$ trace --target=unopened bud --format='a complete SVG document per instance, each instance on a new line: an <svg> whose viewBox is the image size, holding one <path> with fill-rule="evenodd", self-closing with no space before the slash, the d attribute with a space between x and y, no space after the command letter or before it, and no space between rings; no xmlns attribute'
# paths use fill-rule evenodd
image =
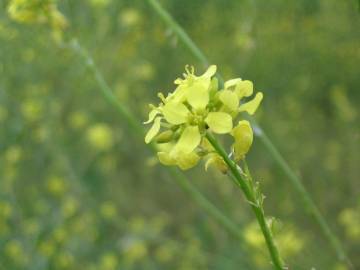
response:
<svg viewBox="0 0 360 270"><path fill-rule="evenodd" d="M162 132L158 135L157 135L155 139L157 143L165 143L170 142L173 138L174 132L170 130L168 130L163 132Z"/></svg>

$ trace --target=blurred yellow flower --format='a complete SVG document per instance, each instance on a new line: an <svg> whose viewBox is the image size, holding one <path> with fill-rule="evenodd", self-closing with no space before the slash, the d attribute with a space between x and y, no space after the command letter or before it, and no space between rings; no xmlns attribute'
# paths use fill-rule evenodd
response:
<svg viewBox="0 0 360 270"><path fill-rule="evenodd" d="M117 255L114 253L107 253L101 256L100 264L99 269L102 270L113 270L117 269L118 262Z"/></svg>
<svg viewBox="0 0 360 270"><path fill-rule="evenodd" d="M345 208L339 215L338 219L340 223L344 226L345 230L345 232L348 238L354 241L359 241L360 239L360 214L358 210L350 208Z"/></svg>
<svg viewBox="0 0 360 270"><path fill-rule="evenodd" d="M76 129L80 129L84 128L89 121L88 116L83 112L79 111L75 111L70 115L69 122L72 128Z"/></svg>
<svg viewBox="0 0 360 270"><path fill-rule="evenodd" d="M115 204L109 201L101 204L100 208L100 212L101 214L104 218L109 220L115 218L117 214L117 209Z"/></svg>
<svg viewBox="0 0 360 270"><path fill-rule="evenodd" d="M2 219L6 219L10 217L13 211L12 207L10 203L6 201L0 201L0 218Z"/></svg>
<svg viewBox="0 0 360 270"><path fill-rule="evenodd" d="M64 217L67 218L68 218L74 215L78 209L79 207L79 202L76 198L72 197L68 197L66 198L65 198L62 204L61 210Z"/></svg>
<svg viewBox="0 0 360 270"><path fill-rule="evenodd" d="M11 0L7 8L8 13L11 19L20 23L37 24L46 24L50 26L52 30L53 39L57 42L61 41L64 29L68 26L68 22L65 17L58 9L56 5L56 1L52 0Z"/></svg>
<svg viewBox="0 0 360 270"><path fill-rule="evenodd" d="M58 10L53 0L11 0L8 6L8 13L13 20L23 23L51 23L54 27L58 28L62 28L66 27L67 23L65 18Z"/></svg>
<svg viewBox="0 0 360 270"><path fill-rule="evenodd" d="M47 188L50 193L56 196L60 196L64 194L66 190L66 184L64 179L60 177L56 176L51 176L47 181Z"/></svg>
<svg viewBox="0 0 360 270"><path fill-rule="evenodd" d="M5 155L5 160L10 163L12 164L18 162L21 158L23 153L22 148L18 145L13 145L6 150Z"/></svg>
<svg viewBox="0 0 360 270"><path fill-rule="evenodd" d="M150 63L141 63L143 64L136 65L134 71L136 77L140 79L147 80L151 79L154 75L155 71L153 67Z"/></svg>
<svg viewBox="0 0 360 270"><path fill-rule="evenodd" d="M263 236L257 223L255 222L253 222L246 226L244 233L245 240L252 246L258 248L260 248L265 244Z"/></svg>
<svg viewBox="0 0 360 270"><path fill-rule="evenodd" d="M114 143L114 140L111 128L106 124L100 123L99 123L90 127L87 131L87 138L90 144L95 148L99 150L104 151L108 150L112 148Z"/></svg>
<svg viewBox="0 0 360 270"><path fill-rule="evenodd" d="M57 228L53 231L52 236L55 241L55 242L60 243L60 244L64 242L68 236L68 233L66 229L62 227L59 227Z"/></svg>
<svg viewBox="0 0 360 270"><path fill-rule="evenodd" d="M281 233L275 235L276 242L284 258L288 258L297 254L302 250L305 244L305 240L304 236L299 237L300 233L292 226L287 226L281 230ZM244 233L245 239L250 245L256 249L260 250L265 247L265 241L260 229L256 222L251 222L245 229ZM260 258L258 261L260 264L263 263Z"/></svg>
<svg viewBox="0 0 360 270"><path fill-rule="evenodd" d="M146 256L148 252L147 248L145 244L142 240L136 239L130 239L126 244L124 250L124 258L128 264L133 264L133 263L142 259Z"/></svg>
<svg viewBox="0 0 360 270"><path fill-rule="evenodd" d="M24 101L21 105L21 111L25 119L30 122L36 121L40 119L40 118L43 114L43 109L42 105L39 101L34 98L35 99L28 99Z"/></svg>
<svg viewBox="0 0 360 270"><path fill-rule="evenodd" d="M130 27L135 25L140 21L141 17L139 11L133 8L129 8L122 11L119 16L119 22L123 25Z"/></svg>
<svg viewBox="0 0 360 270"><path fill-rule="evenodd" d="M111 2L111 0L90 0L90 3L95 7L104 7L108 6Z"/></svg>
<svg viewBox="0 0 360 270"><path fill-rule="evenodd" d="M4 247L4 253L17 265L23 265L28 261L28 257L21 242L17 240L11 240L7 242Z"/></svg>

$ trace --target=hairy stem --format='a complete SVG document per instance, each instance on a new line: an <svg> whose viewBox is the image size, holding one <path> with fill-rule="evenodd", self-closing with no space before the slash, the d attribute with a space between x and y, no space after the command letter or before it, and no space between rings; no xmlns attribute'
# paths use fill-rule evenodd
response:
<svg viewBox="0 0 360 270"><path fill-rule="evenodd" d="M206 137L211 144L217 152L223 159L228 166L235 180L243 192L248 202L249 202L258 222L266 242L273 264L276 269L284 269L284 265L274 241L272 234L268 225L265 218L264 211L261 204L256 196L253 188L250 184L247 179L243 178L238 168L236 163L230 159L225 151L222 147L213 136L207 132Z"/></svg>

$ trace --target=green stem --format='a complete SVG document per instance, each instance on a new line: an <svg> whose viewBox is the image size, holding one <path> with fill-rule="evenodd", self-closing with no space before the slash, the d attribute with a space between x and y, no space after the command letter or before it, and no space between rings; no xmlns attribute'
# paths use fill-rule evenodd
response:
<svg viewBox="0 0 360 270"><path fill-rule="evenodd" d="M340 242L336 236L332 232L328 224L322 215L320 211L312 199L301 181L296 175L268 137L254 122L253 125L257 135L266 147L270 153L273 158L284 172L300 195L306 210L316 221L319 225L322 231L325 236L329 241L334 250L336 251L338 258L346 263L350 269L354 269L353 264L347 256Z"/></svg>
<svg viewBox="0 0 360 270"><path fill-rule="evenodd" d="M238 184L243 192L246 198L250 204L253 211L256 217L266 242L273 264L276 269L284 269L283 263L269 227L266 221L263 208L256 197L253 190L247 181L249 181L243 178L238 168L236 163L230 159L225 151L222 147L213 136L207 132L206 137L211 144L218 153L223 159L228 166L231 172L234 179Z"/></svg>
<svg viewBox="0 0 360 270"><path fill-rule="evenodd" d="M124 105L119 102L106 82L89 54L81 46L75 39L71 43L71 48L76 54L80 56L84 63L89 69L94 77L99 86L100 92L106 101L115 108L122 119L129 124L132 132L142 140L144 137L144 128L136 118L128 111ZM238 228L238 225L226 216L215 206L207 199L204 197L191 181L189 181L185 175L177 169L170 167L166 167L171 176L182 189L187 194L201 207L231 235L236 238L243 247L244 239ZM149 147L154 153L157 150L149 143Z"/></svg>
<svg viewBox="0 0 360 270"><path fill-rule="evenodd" d="M208 66L209 65L208 61L206 57L203 53L192 40L183 29L172 17L166 10L162 8L158 1L154 0L148 0L148 1L157 13L162 19L178 36L187 46L191 51L201 62L204 66Z"/></svg>
<svg viewBox="0 0 360 270"><path fill-rule="evenodd" d="M336 253L339 260L344 261L348 265L350 269L354 269L354 268L343 247L340 241L332 231L329 225L326 221L301 181L281 155L274 145L266 135L259 125L256 125L258 131L257 135L261 140L267 150L278 165L283 170L290 180L294 187L301 197L304 204L309 209L309 212L320 227L322 232ZM164 8L159 4L158 0L148 0L149 4L153 7L154 10L165 23L169 27L170 27L179 38L179 39L204 66L209 66L209 61L198 46L194 42L184 30ZM224 81L218 73L217 75L220 82ZM256 122L253 117L249 116L251 122Z"/></svg>

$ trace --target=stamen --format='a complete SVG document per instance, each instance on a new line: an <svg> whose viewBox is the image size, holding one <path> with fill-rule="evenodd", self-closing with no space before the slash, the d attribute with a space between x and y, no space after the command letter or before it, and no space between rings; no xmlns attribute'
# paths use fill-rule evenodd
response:
<svg viewBox="0 0 360 270"><path fill-rule="evenodd" d="M160 98L163 103L165 103L165 97L163 93L160 92L157 94L159 98Z"/></svg>

